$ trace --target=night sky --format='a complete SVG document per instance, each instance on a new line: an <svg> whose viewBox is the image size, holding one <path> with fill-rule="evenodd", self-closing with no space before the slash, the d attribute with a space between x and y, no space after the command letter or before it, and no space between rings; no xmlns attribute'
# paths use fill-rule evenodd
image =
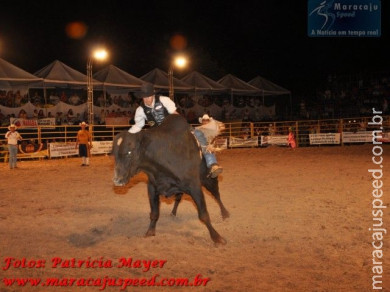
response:
<svg viewBox="0 0 390 292"><path fill-rule="evenodd" d="M228 4L224 1L81 1L1 1L0 32L0 57L32 74L57 59L84 74L88 53L92 45L99 44L106 46L110 53L110 60L102 64L94 63L94 73L110 63L135 76L139 77L157 67L164 70L168 69L171 53L176 52L172 45L172 37L176 35L184 36L186 44L183 50L191 60L188 68L182 71L175 70L175 76L180 78L191 71L196 70L215 80L219 79L229 73L247 81L258 75L262 76L290 90L295 94L303 94L325 80L328 74L349 74L390 71L390 53L388 1L382 1L382 38L308 38L307 33L307 1L281 1L275 0L237 1ZM85 34L71 37L66 32L66 25L75 22L85 23ZM178 42L179 48L184 43Z"/></svg>

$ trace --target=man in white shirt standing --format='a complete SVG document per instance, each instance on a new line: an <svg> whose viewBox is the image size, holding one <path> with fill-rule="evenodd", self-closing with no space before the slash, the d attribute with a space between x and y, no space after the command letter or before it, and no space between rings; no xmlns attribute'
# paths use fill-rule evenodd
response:
<svg viewBox="0 0 390 292"><path fill-rule="evenodd" d="M153 85L149 83L145 83L141 86L141 90L138 94L138 97L142 98L140 106L136 109L134 118L135 124L128 131L133 134L139 132L145 125L146 121L150 127L159 126L168 114L178 114L176 110L176 105L169 97L157 95L155 94ZM195 130L195 135L199 142L208 167L210 171L209 175L213 178L215 178L224 170L217 163L216 158L214 154L206 150L207 146L207 140L202 132L196 129Z"/></svg>
<svg viewBox="0 0 390 292"><path fill-rule="evenodd" d="M9 131L5 134L5 138L9 139L8 140L9 160L9 165L10 169L16 168L17 160L18 145L18 141L22 141L22 136L16 131L16 127L13 123L8 127Z"/></svg>

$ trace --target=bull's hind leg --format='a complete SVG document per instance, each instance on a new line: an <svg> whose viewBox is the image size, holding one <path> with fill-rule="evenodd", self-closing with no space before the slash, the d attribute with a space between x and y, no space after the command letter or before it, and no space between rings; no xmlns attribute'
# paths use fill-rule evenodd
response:
<svg viewBox="0 0 390 292"><path fill-rule="evenodd" d="M179 193L175 195L175 201L174 206L172 210L171 215L176 216L177 212L177 209L182 197L183 193Z"/></svg>
<svg viewBox="0 0 390 292"><path fill-rule="evenodd" d="M150 184L148 184L148 191L149 201L151 209L150 218L150 224L148 229L144 237L155 236L155 234L156 224L159 218L159 204L160 206L159 196L156 192L156 189Z"/></svg>
<svg viewBox="0 0 390 292"><path fill-rule="evenodd" d="M211 221L207 209L203 193L200 189L197 191L193 192L193 194L190 194L194 201L196 205L197 206L199 219L205 224L209 231L211 237L213 241L217 244L221 244L223 245L227 243L227 241L215 230L211 224Z"/></svg>
<svg viewBox="0 0 390 292"><path fill-rule="evenodd" d="M230 214L225 207L221 200L220 195L217 179L207 178L206 181L203 181L203 184L205 188L209 191L216 200L220 208L221 214L223 219L229 218L230 216Z"/></svg>
<svg viewBox="0 0 390 292"><path fill-rule="evenodd" d="M225 207L222 202L220 198L220 194L218 190L216 193L212 192L211 193L215 198L217 201L217 202L219 205L221 212L222 218L225 219L230 217L230 214Z"/></svg>

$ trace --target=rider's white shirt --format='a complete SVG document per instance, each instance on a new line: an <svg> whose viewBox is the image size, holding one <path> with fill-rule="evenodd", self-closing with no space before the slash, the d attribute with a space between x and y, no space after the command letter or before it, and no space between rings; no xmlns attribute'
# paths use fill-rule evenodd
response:
<svg viewBox="0 0 390 292"><path fill-rule="evenodd" d="M142 129L145 125L147 118L145 114L144 110L142 106L139 106L136 110L134 118L135 123L128 131L131 133L136 133L142 130ZM164 96L160 96L160 101L167 110L170 115L176 111L176 106L174 102L168 97ZM155 100L154 98L152 105L147 107L153 108L154 106Z"/></svg>

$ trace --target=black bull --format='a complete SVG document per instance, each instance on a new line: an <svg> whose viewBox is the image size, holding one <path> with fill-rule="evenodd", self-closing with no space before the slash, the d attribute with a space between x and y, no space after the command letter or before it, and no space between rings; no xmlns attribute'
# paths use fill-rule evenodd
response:
<svg viewBox="0 0 390 292"><path fill-rule="evenodd" d="M151 210L150 217L151 222L145 236L154 236L157 221L159 217L159 195L169 196L176 195L175 205L172 213L176 215L176 210L182 194L185 193L191 196L197 207L199 219L206 225L214 242L220 244L226 244L226 240L218 234L211 224L202 189L202 184L214 196L220 207L223 219L230 216L221 201L217 179L208 177L208 170L204 159L200 159L199 148L194 136L191 132L190 126L182 116L174 114L168 116L160 126L134 134L124 131L114 137L112 153L115 157L115 168L114 185L119 186L125 185L133 176L142 170L148 177L147 188Z"/></svg>

